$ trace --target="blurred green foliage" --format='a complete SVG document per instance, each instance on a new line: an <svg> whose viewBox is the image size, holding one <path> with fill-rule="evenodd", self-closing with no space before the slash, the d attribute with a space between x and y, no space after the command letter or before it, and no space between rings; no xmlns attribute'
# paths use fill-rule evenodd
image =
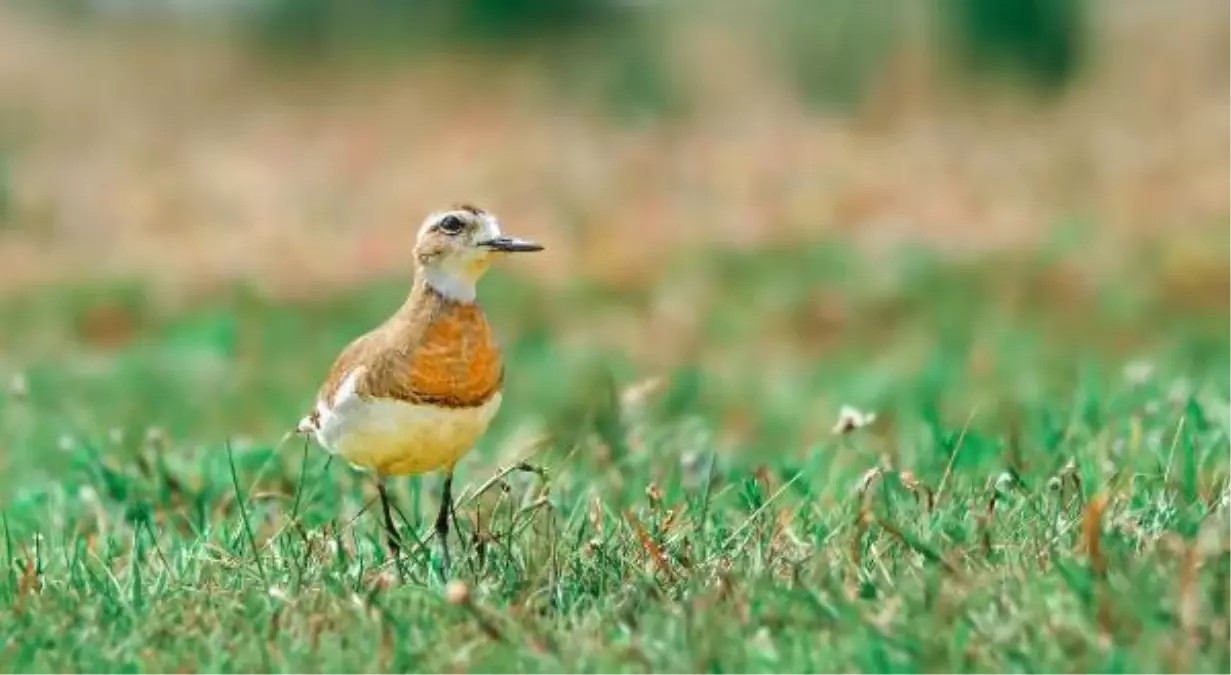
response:
<svg viewBox="0 0 1231 675"><path fill-rule="evenodd" d="M779 0L771 2L770 43L781 64L806 102L825 110L847 111L858 106L902 40L910 6L896 1L864 2L857 0ZM1080 71L1090 29L1084 0L945 0L937 5L941 30L938 48L947 55L954 56L959 74L981 81L994 78L1048 90L1060 89Z"/></svg>
<svg viewBox="0 0 1231 675"><path fill-rule="evenodd" d="M956 52L965 71L976 76L1009 75L1046 89L1058 88L1069 82L1077 73L1082 65L1090 30L1085 0L944 0L944 17Z"/></svg>
<svg viewBox="0 0 1231 675"><path fill-rule="evenodd" d="M423 0L412 2L400 0L267 0L250 17L253 34L262 45L298 56L321 57L339 51L381 49L405 50L426 47L486 47L507 49L549 39L556 40L609 27L619 18L610 0Z"/></svg>
<svg viewBox="0 0 1231 675"><path fill-rule="evenodd" d="M460 51L523 56L536 62L559 93L596 103L599 112L623 123L674 116L686 109L685 97L672 76L663 49L668 41L655 30L654 17L619 7L611 0L479 0L408 2L393 0L269 0L243 22L259 49L298 66L330 61L362 61L372 56L388 55L392 58L444 51Z"/></svg>
<svg viewBox="0 0 1231 675"><path fill-rule="evenodd" d="M902 15L900 3L887 1L870 3L859 0L780 0L770 4L772 15L768 26L770 43L778 61L792 80L804 101L822 110L848 111L858 106L870 85L881 71L899 38L899 25Z"/></svg>
<svg viewBox="0 0 1231 675"><path fill-rule="evenodd" d="M656 121L678 118L687 114L691 104L688 95L678 82L665 53L667 43L648 22L639 21L628 30L611 31L583 45L566 46L544 64L544 68L555 75L551 80L556 89L564 94L594 104L598 113L617 123L634 125L650 120Z"/></svg>
<svg viewBox="0 0 1231 675"><path fill-rule="evenodd" d="M415 54L450 52L486 52L504 57L519 54L532 56L550 73L566 83L592 77L600 84L588 88L618 116L639 118L650 112L657 116L684 110L664 47L673 37L671 30L655 30L684 15L717 10L604 0L265 0L245 7L222 2L204 15L237 25L259 52L300 67L330 62L368 60L375 55L396 59ZM938 21L941 29L935 48L951 57L959 73L980 80L994 78L1055 91L1080 72L1092 31L1085 0L941 0L922 9L899 0L770 0L758 7L770 20L761 24L771 54L808 103L825 110L847 111L858 106L901 42L908 21ZM79 0L48 0L37 5L77 19L106 15L106 4ZM152 2L109 13L131 19L170 18L169 3ZM198 22L202 14L193 12L188 23Z"/></svg>

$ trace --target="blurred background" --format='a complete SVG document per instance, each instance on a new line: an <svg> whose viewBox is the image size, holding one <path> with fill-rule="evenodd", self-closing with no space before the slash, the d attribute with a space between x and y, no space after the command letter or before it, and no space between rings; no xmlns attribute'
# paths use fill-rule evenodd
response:
<svg viewBox="0 0 1231 675"><path fill-rule="evenodd" d="M1226 229L1228 212L1228 4L1219 0L1013 0L704 2L631 0L5 0L0 6L0 287L6 292L66 279L131 277L157 281L160 288L205 291L241 280L277 294L312 295L405 271L412 238L425 212L453 202L472 201L499 214L510 229L543 239L553 253L523 262L519 271L556 279L583 275L621 284L655 272L675 252L699 244L745 247L839 235L872 251L916 241L958 253L1033 247L1060 230L1080 229L1103 244L1161 237L1172 242Z"/></svg>
<svg viewBox="0 0 1231 675"><path fill-rule="evenodd" d="M18 598L16 611L0 613L0 671L73 672L294 669L397 672L411 667L386 660L389 630L467 647L424 652L421 670L588 670L723 671L1227 671L1227 530L1231 380L1229 2L1212 0L0 0L0 516L9 564L0 599ZM372 497L371 480L282 435L307 412L336 353L405 300L415 236L426 213L463 201L497 213L508 232L541 240L547 252L506 261L484 280L479 297L506 349L508 374L500 415L459 469L459 495L532 451L551 478L516 480L459 509L480 555L476 602L506 603L571 655L541 662L533 631L472 650L474 632L408 593L380 630L351 604L385 550L378 518L358 518ZM634 511L691 584L715 573L714 604L643 582L661 556ZM316 611L283 611L265 571L297 597L325 589L328 619L342 637L318 653ZM440 475L390 485L417 531L437 508ZM295 562L317 554L307 532L337 542L337 561ZM43 575L48 581L32 612L20 608ZM780 594L789 587L827 589L825 597Z"/></svg>

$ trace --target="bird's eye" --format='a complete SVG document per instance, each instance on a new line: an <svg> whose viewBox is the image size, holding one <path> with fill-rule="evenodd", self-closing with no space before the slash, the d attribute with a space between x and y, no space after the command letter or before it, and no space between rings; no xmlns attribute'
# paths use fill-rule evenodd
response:
<svg viewBox="0 0 1231 675"><path fill-rule="evenodd" d="M456 216L450 215L442 219L437 225L437 229L446 234L455 235L461 233L464 228L464 222Z"/></svg>

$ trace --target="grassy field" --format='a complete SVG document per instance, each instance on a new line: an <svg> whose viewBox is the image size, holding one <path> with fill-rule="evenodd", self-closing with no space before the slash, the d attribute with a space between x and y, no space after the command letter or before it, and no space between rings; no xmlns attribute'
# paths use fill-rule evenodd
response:
<svg viewBox="0 0 1231 675"><path fill-rule="evenodd" d="M539 285L496 273L480 293L509 351L508 390L494 429L458 470L460 537L452 543L457 585L449 593L433 573L435 543L412 546L402 584L387 559L371 484L312 445L277 440L306 410L335 351L398 305L408 283L401 278L322 301L287 305L240 287L223 297L170 302L138 283L42 290L0 302L0 372L14 374L0 398L0 506L4 570L0 575L0 671L979 671L1228 672L1230 320L1225 259L1171 253L1118 257L1121 268L1093 271L1086 254L1057 251L952 263L915 249L872 263L836 242L751 253L694 250L641 285ZM407 533L430 533L440 477L396 483ZM844 405L877 413L870 424L841 435L833 430ZM543 475L501 471L522 458L544 469Z"/></svg>

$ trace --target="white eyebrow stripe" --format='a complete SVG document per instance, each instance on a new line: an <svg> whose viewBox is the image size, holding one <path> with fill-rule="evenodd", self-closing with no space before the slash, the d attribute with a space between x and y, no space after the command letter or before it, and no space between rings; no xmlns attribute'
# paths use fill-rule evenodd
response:
<svg viewBox="0 0 1231 675"><path fill-rule="evenodd" d="M482 218L485 226L484 233L484 238L488 239L501 236L501 232L497 218L490 214L484 213Z"/></svg>
<svg viewBox="0 0 1231 675"><path fill-rule="evenodd" d="M421 242L434 225L449 213L437 211L429 214L425 219L417 235L417 241Z"/></svg>

